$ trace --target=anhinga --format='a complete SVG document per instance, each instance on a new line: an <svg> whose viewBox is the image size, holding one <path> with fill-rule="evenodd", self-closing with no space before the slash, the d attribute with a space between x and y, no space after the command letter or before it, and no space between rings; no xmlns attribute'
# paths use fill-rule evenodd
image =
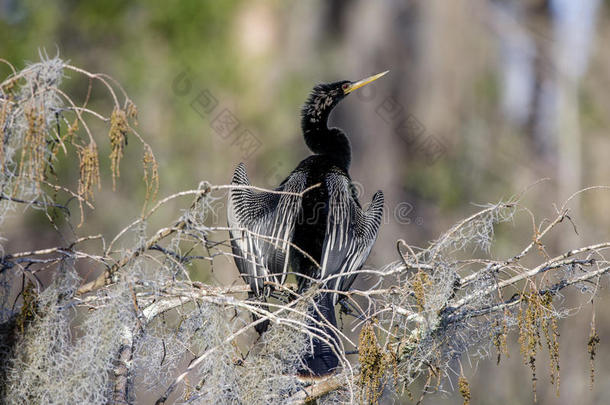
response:
<svg viewBox="0 0 610 405"><path fill-rule="evenodd" d="M367 210L362 210L348 172L351 160L351 146L346 134L338 128L328 128L327 121L332 109L349 93L379 78L387 71L357 82L343 81L315 86L302 109L302 129L305 142L313 154L301 162L274 192L258 192L251 189L243 162L237 167L232 180L232 185L247 186L233 188L229 194L228 215L232 247L237 266L246 282L250 284L253 294L259 296L267 295L270 290L265 281L283 283L289 271L293 271L297 276L300 292L306 291L312 280L327 280L322 288L338 291L348 291L355 278L353 271L359 270L366 260L375 241L381 221L383 209L383 194L378 190ZM323 292L317 296L311 316L318 322L327 326L312 325L312 331L316 330L332 342L337 342L335 305L341 297L337 293ZM317 339L313 339L312 350L303 360L302 375L321 376L333 371L338 366L337 345L333 348Z"/></svg>

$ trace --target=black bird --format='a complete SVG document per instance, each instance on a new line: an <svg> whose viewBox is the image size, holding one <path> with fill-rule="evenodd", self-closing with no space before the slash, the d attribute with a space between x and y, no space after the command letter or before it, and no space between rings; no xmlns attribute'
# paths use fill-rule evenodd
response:
<svg viewBox="0 0 610 405"><path fill-rule="evenodd" d="M366 260L375 241L381 221L383 209L383 192L377 191L368 209L363 210L354 191L348 171L351 163L351 146L346 134L338 128L328 128L327 121L332 109L349 93L383 76L387 71L357 82L343 81L315 86L302 109L302 129L305 142L313 154L301 162L274 192L258 192L248 187L232 189L229 195L228 216L232 246L237 266L246 282L250 284L253 295L267 296L271 288L264 285L265 280L283 284L291 269L297 276L300 292L306 291L313 280L327 280L322 288L347 292L356 277L352 272L360 269ZM334 343L332 347L317 339L313 339L312 350L303 360L302 375L319 376L332 372L338 364L335 306L341 296L336 293L321 293L316 297L312 317L326 326L312 325L312 330ZM233 176L232 185L250 186L244 164L240 163Z"/></svg>

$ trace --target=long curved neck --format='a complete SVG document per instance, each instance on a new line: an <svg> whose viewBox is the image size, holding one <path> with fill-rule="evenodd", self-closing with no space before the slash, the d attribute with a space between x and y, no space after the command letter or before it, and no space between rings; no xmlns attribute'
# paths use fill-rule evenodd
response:
<svg viewBox="0 0 610 405"><path fill-rule="evenodd" d="M338 128L329 128L327 123L330 112L334 106L320 111L306 106L303 111L302 120L302 130L305 141L308 147L313 153L326 156L335 161L337 165L348 171L351 161L351 146L348 138L345 133Z"/></svg>

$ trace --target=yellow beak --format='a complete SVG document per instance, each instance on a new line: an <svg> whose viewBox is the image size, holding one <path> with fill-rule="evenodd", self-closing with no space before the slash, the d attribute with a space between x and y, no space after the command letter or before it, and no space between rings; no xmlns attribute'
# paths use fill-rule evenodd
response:
<svg viewBox="0 0 610 405"><path fill-rule="evenodd" d="M368 77L357 82L351 84L348 88L344 90L344 94L348 94L359 88L360 88L374 81L383 76L389 72L389 70L386 71L369 77Z"/></svg>

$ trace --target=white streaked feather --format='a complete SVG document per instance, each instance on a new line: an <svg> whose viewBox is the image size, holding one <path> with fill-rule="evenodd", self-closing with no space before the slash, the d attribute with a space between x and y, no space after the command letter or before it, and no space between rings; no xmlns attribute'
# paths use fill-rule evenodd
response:
<svg viewBox="0 0 610 405"><path fill-rule="evenodd" d="M237 266L245 279L249 279L252 290L259 295L266 291L263 287L264 281L272 281L277 282L279 273L281 282L285 281L290 259L289 250L301 201L301 196L268 192L256 192L252 190L239 188L230 190L227 209L229 228L241 229L241 232L230 231ZM294 173L279 191L286 191L298 194L304 190L306 182L305 173ZM244 164L240 164L236 169L231 184L249 186ZM283 258L283 262L278 267L277 258Z"/></svg>
<svg viewBox="0 0 610 405"><path fill-rule="evenodd" d="M359 270L366 260L375 241L380 224L383 211L383 196L380 192L376 193L370 206L367 210L363 211L350 194L349 180L346 176L332 173L327 178L326 184L328 188L330 209L327 221L326 236L322 253L322 278L340 274L344 276L334 278L331 283L333 290L347 290L355 277L352 272ZM335 304L339 298L336 293L334 299Z"/></svg>

